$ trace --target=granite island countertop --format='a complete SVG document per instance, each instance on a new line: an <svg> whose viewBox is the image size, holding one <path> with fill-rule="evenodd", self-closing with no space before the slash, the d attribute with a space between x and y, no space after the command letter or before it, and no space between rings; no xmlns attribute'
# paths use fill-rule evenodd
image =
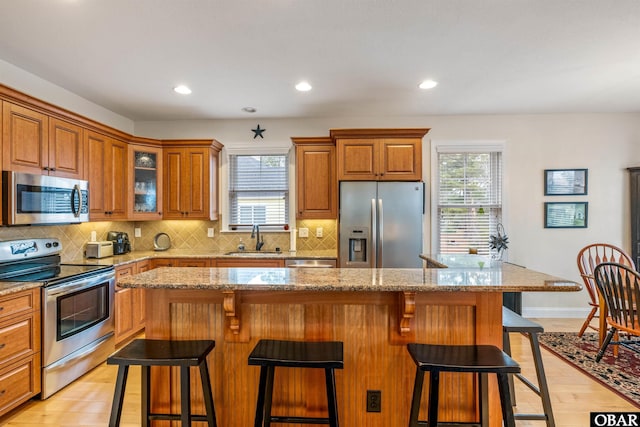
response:
<svg viewBox="0 0 640 427"><path fill-rule="evenodd" d="M578 291L582 288L578 283L517 266L508 264L503 264L497 267L487 268L409 269L362 269L358 268L312 269L264 268L211 268L189 267L162 267L120 279L118 283L120 287L207 290L298 291L386 291L393 292L402 291L409 292L450 291L483 292L521 292Z"/></svg>

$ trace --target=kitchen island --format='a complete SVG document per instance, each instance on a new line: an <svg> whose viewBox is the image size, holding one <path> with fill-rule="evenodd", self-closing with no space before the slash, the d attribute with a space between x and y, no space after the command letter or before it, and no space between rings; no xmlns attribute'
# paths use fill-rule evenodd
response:
<svg viewBox="0 0 640 427"><path fill-rule="evenodd" d="M334 340L344 341L344 370L336 371L339 415L343 426L394 426L407 424L415 367L406 350L406 342L454 344L490 344L502 346L501 316L502 292L537 291L578 291L581 287L576 283L508 264L499 264L484 268L413 269L296 269L272 268L160 268L122 279L119 286L146 288L147 320L146 337L161 339L215 339L216 347L209 359L218 423L226 427L245 427L253 424L260 369L247 365L247 357L259 339ZM322 371L287 369L276 373L274 413L307 416L323 415L326 407ZM443 420L472 421L476 417L475 382L471 376L450 374L441 379L441 414ZM154 411L179 410L179 373L155 367L152 399ZM381 412L366 412L366 390L381 390ZM491 427L500 425L499 402L493 398L490 409ZM194 411L203 410L198 385L192 386Z"/></svg>

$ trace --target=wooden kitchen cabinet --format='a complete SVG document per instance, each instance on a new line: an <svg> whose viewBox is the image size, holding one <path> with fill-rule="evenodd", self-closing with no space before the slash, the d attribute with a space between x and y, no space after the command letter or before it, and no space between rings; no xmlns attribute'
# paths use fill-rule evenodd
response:
<svg viewBox="0 0 640 427"><path fill-rule="evenodd" d="M163 150L164 154L163 163L164 174L163 219L193 219L216 220L218 216L217 188L218 182L218 158L222 145L214 140L187 140L183 141L163 141Z"/></svg>
<svg viewBox="0 0 640 427"><path fill-rule="evenodd" d="M336 175L336 151L335 144L330 137L321 137L299 138L291 138L296 148L296 219L337 219L337 203L338 183Z"/></svg>
<svg viewBox="0 0 640 427"><path fill-rule="evenodd" d="M41 340L40 287L0 297L0 416L15 408L39 393L41 389Z"/></svg>
<svg viewBox="0 0 640 427"><path fill-rule="evenodd" d="M211 267L211 260L208 258L159 258L153 260L153 268L166 267Z"/></svg>
<svg viewBox="0 0 640 427"><path fill-rule="evenodd" d="M284 267L284 259L271 259L253 258L243 257L241 258L220 258L216 260L216 266L221 268L242 267L256 267L275 268L279 268Z"/></svg>
<svg viewBox="0 0 640 427"><path fill-rule="evenodd" d="M127 169L128 147L126 143L92 131L85 131L85 138L86 155L85 162L85 175L89 183L89 212L91 221L104 220L122 220L127 219L127 198L128 192Z"/></svg>
<svg viewBox="0 0 640 427"><path fill-rule="evenodd" d="M162 219L162 197L163 191L162 168L162 161L163 157L162 148L158 146L137 144L130 144L128 156L129 160L129 182L128 186L129 210L129 219L134 220L158 220Z"/></svg>
<svg viewBox="0 0 640 427"><path fill-rule="evenodd" d="M49 116L41 112L7 102L3 102L3 148L6 154L3 160L3 169L34 174L57 176L78 179L84 179L83 128L68 121Z"/></svg>
<svg viewBox="0 0 640 427"><path fill-rule="evenodd" d="M141 288L119 288L117 285L119 279L131 275L148 270L150 265L148 261L142 261L137 264L133 263L117 267L116 270L116 287L114 307L115 307L115 333L116 345L120 345L134 337L138 333L145 327L146 312L145 305L145 290Z"/></svg>
<svg viewBox="0 0 640 427"><path fill-rule="evenodd" d="M420 129L334 129L330 131L331 137L336 143L338 180L353 181L363 180L372 181L418 181L422 179L422 139L429 129L422 128Z"/></svg>

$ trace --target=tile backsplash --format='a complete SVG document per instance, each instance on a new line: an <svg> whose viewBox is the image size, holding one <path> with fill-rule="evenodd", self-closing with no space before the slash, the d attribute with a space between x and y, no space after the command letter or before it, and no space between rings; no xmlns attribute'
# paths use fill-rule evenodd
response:
<svg viewBox="0 0 640 427"><path fill-rule="evenodd" d="M30 226L0 227L0 240L8 240L55 237L61 241L63 250L61 256L64 263L84 257L84 246L90 239L92 230L96 232L97 240L106 240L108 231L120 231L128 233L133 250L154 250L154 237L159 233L165 233L170 236L172 249L197 250L216 252L235 251L241 238L249 251L255 246L255 240L250 239L250 233L220 233L219 221L201 221L165 220L167 221L123 222L93 222L70 225ZM296 241L297 251L326 250L337 249L337 222L333 220L305 220L296 222L297 229L308 228L308 238L297 237ZM277 247L284 251L290 250L290 232L267 232L263 233L265 245L262 250L273 250ZM142 237L134 238L134 228L140 228ZM316 237L317 227L323 228L322 237ZM208 228L214 228L214 237L208 237Z"/></svg>

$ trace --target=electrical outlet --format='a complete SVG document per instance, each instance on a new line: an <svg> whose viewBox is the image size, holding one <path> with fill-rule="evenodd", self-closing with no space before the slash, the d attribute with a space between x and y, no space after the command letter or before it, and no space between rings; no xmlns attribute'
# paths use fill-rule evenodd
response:
<svg viewBox="0 0 640 427"><path fill-rule="evenodd" d="M138 237L137 238L141 237L141 228L137 227L135 228L134 229L134 237Z"/></svg>
<svg viewBox="0 0 640 427"><path fill-rule="evenodd" d="M308 228L299 228L298 231L298 236L302 238L304 238L308 237Z"/></svg>
<svg viewBox="0 0 640 427"><path fill-rule="evenodd" d="M318 238L322 238L323 236L323 228L321 227L317 227L316 230L316 237Z"/></svg>
<svg viewBox="0 0 640 427"><path fill-rule="evenodd" d="M381 390L367 390L367 405L366 412L381 412Z"/></svg>
<svg viewBox="0 0 640 427"><path fill-rule="evenodd" d="M214 228L208 228L207 231L207 236L211 238L214 237Z"/></svg>

